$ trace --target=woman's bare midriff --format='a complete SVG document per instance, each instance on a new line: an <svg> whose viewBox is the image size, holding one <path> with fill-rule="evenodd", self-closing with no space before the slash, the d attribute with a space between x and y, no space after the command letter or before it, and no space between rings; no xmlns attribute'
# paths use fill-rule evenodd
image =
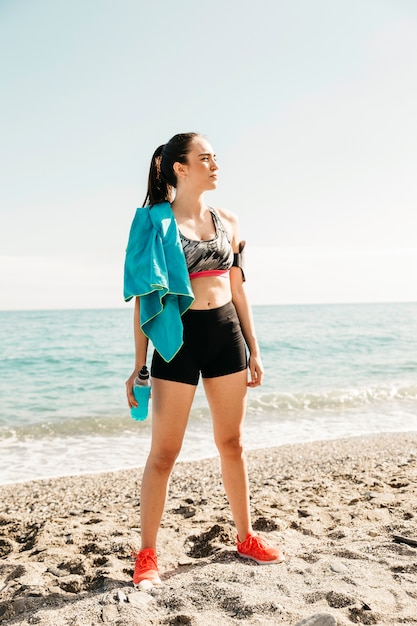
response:
<svg viewBox="0 0 417 626"><path fill-rule="evenodd" d="M190 309L203 310L221 307L231 301L232 297L230 285L230 280L228 275L224 276L209 277L201 277L190 280L195 299Z"/></svg>

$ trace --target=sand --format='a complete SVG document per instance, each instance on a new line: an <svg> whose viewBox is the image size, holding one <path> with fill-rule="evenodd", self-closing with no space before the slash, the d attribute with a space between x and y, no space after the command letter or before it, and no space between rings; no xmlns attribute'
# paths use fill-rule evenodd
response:
<svg viewBox="0 0 417 626"><path fill-rule="evenodd" d="M253 522L260 534L284 550L289 560L281 565L259 566L236 555L234 543L235 532L222 486L218 459L177 464L172 477L170 493L160 534L159 562L163 586L148 592L136 591L131 582L133 570L132 551L139 547L139 489L142 469L37 481L0 487L1 500L0 529L0 618L1 624L72 626L111 624L131 626L152 624L218 626L241 623L266 626L272 624L320 626L348 625L353 623L389 625L417 624L417 547L395 538L417 540L417 432L294 445L248 452Z"/></svg>

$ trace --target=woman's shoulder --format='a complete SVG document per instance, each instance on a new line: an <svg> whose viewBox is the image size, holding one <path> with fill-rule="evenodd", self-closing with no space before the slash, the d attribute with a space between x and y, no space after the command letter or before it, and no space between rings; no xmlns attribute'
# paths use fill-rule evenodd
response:
<svg viewBox="0 0 417 626"><path fill-rule="evenodd" d="M217 208L213 209L216 211L220 218L221 219L228 222L233 226L238 224L238 219L235 213L232 212L224 208L215 207Z"/></svg>

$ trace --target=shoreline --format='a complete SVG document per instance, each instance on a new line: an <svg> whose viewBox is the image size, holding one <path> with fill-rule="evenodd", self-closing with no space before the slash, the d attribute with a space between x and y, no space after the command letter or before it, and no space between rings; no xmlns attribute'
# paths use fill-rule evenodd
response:
<svg viewBox="0 0 417 626"><path fill-rule="evenodd" d="M372 430L350 432L332 433L326 438L312 438L310 434L304 439L296 439L283 437L284 441L279 444L274 443L270 446L248 444L248 432L245 433L244 444L246 453L258 453L265 449L283 448L289 446L317 444L321 442L328 442L340 440L358 439L365 439L369 437L387 436L412 433L417 430L400 428L385 430L381 432ZM136 441L136 445L145 447L145 451L138 463L133 463L129 461L126 465L112 466L105 468L100 463L100 469L87 469L81 472L75 473L71 471L66 471L62 473L52 473L48 475L38 475L31 479L24 478L3 480L0 476L0 488L10 486L24 484L28 482L57 480L65 478L74 478L133 471L142 471L145 465L148 453L148 447L150 443L150 433L144 441L140 440ZM208 442L209 453L203 456L201 453L195 452L195 441L185 439L177 464L188 463L197 463L218 458L218 453L213 439L211 429L208 434L210 438ZM199 437L204 437L207 433L199 433ZM30 449L25 452L30 457ZM83 460L81 458L78 463L82 464ZM187 434L190 439L190 429ZM123 446L129 445L124 441ZM48 445L53 445L52 440Z"/></svg>
<svg viewBox="0 0 417 626"><path fill-rule="evenodd" d="M417 623L417 594L415 586L417 547L393 540L397 536L417 540L417 432L402 432L293 444L247 451L254 530L285 550L289 560L284 564L261 567L236 556L234 528L221 481L218 458L178 462L173 471L169 495L159 537L159 564L164 586L149 593L135 591L131 583L133 564L130 553L140 545L139 491L142 468L61 477L0 485L3 505L0 517L0 619L5 624L38 624L47 626L112 624L188 624L202 626L235 624L238 619L254 625L277 623L296 625L301 619L320 614L328 615L329 624L346 625L354 623L396 625L400 623Z"/></svg>

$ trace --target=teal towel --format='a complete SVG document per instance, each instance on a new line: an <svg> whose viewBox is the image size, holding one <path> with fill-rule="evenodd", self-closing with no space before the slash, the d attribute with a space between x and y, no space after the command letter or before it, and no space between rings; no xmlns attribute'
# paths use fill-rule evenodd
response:
<svg viewBox="0 0 417 626"><path fill-rule="evenodd" d="M124 298L127 302L135 296L140 296L140 326L143 332L152 342L155 348L166 362L170 361L183 345L183 327L181 317L194 301L190 280L175 218L171 207L168 202L137 209L132 223L126 253L124 271Z"/></svg>

